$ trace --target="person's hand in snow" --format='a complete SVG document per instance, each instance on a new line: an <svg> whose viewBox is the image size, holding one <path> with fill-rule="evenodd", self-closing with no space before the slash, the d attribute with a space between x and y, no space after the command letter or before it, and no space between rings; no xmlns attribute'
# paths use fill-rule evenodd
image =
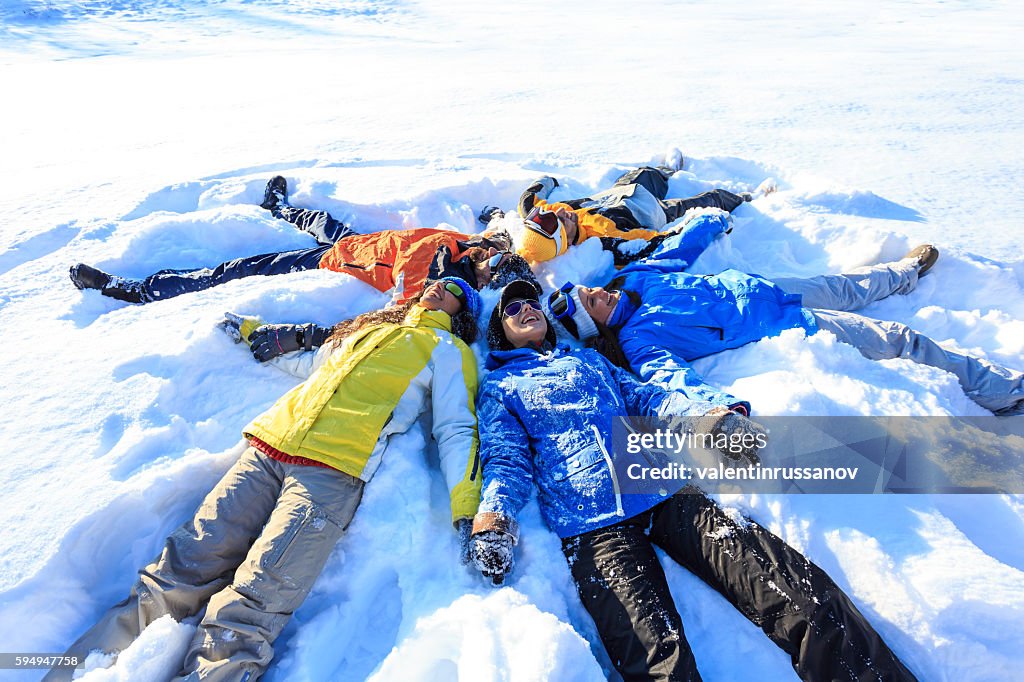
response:
<svg viewBox="0 0 1024 682"><path fill-rule="evenodd" d="M502 584L506 575L510 574L514 566L514 539L511 535L499 531L489 530L472 535L472 552L473 562L477 569L481 571L483 575L492 579L493 584L498 585Z"/></svg>
<svg viewBox="0 0 1024 682"><path fill-rule="evenodd" d="M230 337L235 344L245 342L248 346L249 342L249 335L264 322L258 317L241 315L230 312L224 312L224 320L216 325Z"/></svg>
<svg viewBox="0 0 1024 682"><path fill-rule="evenodd" d="M714 437L716 443L723 442L722 446L717 448L722 455L731 460L738 460L742 457L755 465L760 463L758 452L762 443L767 443L767 430L760 424L737 412L722 407L710 412L701 420L703 429ZM705 420L711 418L715 420L709 423Z"/></svg>

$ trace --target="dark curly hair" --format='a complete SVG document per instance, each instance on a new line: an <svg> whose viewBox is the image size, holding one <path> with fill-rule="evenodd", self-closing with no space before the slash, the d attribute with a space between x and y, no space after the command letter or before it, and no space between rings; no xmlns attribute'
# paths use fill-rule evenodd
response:
<svg viewBox="0 0 1024 682"><path fill-rule="evenodd" d="M412 300L404 304L390 306L382 309L370 311L335 324L325 343L339 345L349 336L369 326L384 324L402 324L408 312L412 306L419 302L423 295L422 292ZM474 342L478 335L478 329L476 321L468 310L462 309L456 315L452 316L452 333L468 345Z"/></svg>

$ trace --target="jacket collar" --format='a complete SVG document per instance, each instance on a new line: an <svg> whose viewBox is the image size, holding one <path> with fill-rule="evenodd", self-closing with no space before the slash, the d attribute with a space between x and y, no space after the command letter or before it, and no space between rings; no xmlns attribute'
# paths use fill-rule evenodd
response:
<svg viewBox="0 0 1024 682"><path fill-rule="evenodd" d="M552 347L546 343L541 348L527 347L504 351L495 350L490 352L485 362L487 370L493 370L503 366L524 363L531 363L537 361L555 358L570 352L569 346L563 345Z"/></svg>
<svg viewBox="0 0 1024 682"><path fill-rule="evenodd" d="M436 328L451 332L452 328L451 317L445 312L440 310L436 311L431 311L424 308L418 304L414 304L410 308L405 317L403 324L405 326Z"/></svg>
<svg viewBox="0 0 1024 682"><path fill-rule="evenodd" d="M607 326L613 330L616 331L622 327L638 309L633 303L625 292L620 292L619 300L611 314L607 322Z"/></svg>

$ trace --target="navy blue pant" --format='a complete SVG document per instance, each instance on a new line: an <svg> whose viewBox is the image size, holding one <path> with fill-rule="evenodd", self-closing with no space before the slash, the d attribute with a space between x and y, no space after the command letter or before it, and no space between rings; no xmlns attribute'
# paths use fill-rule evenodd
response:
<svg viewBox="0 0 1024 682"><path fill-rule="evenodd" d="M232 280L258 275L269 276L318 268L323 255L339 240L356 233L325 211L296 208L282 204L273 210L274 215L291 223L299 229L312 235L320 245L312 248L270 253L244 257L225 262L213 268L162 270L144 279L142 285L146 295L152 300L160 300L210 288Z"/></svg>

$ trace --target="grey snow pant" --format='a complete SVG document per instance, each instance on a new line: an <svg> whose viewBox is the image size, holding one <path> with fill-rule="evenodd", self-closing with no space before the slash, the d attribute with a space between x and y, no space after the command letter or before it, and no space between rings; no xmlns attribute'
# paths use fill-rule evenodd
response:
<svg viewBox="0 0 1024 682"><path fill-rule="evenodd" d="M273 655L272 643L307 595L359 504L364 486L363 481L331 468L279 462L249 447L205 499L193 518L172 533L156 560L141 570L128 598L111 609L67 651L83 658L91 651L119 652L127 647L148 624L168 613L178 621L206 610L187 653L179 679L254 682L265 671ZM54 669L45 680L69 680L73 669Z"/></svg>
<svg viewBox="0 0 1024 682"><path fill-rule="evenodd" d="M909 259L858 268L847 273L832 275L821 275L809 278L775 278L771 280L787 293L800 295L805 308L844 311L857 310L893 294L908 294L916 288L918 281L918 272L915 262Z"/></svg>
<svg viewBox="0 0 1024 682"><path fill-rule="evenodd" d="M701 678L654 546L661 547L668 556L716 590L789 655L797 675L807 682L860 681L909 682L915 679L845 594L823 570L755 522L737 523L702 493L688 487L650 510L614 525L563 540L563 549L583 604L593 618L610 659L625 681L699 682Z"/></svg>
<svg viewBox="0 0 1024 682"><path fill-rule="evenodd" d="M859 268L847 274L818 276L811 278L778 278L773 281L788 293L801 294L804 306L809 309L819 328L832 332L839 340L855 347L866 357L872 360L902 358L941 369L955 375L968 397L998 415L1024 414L1024 374L982 360L944 349L931 339L901 323L878 320L842 311L856 310L895 293L906 294L916 287L918 275L913 261L903 260L898 262Z"/></svg>

